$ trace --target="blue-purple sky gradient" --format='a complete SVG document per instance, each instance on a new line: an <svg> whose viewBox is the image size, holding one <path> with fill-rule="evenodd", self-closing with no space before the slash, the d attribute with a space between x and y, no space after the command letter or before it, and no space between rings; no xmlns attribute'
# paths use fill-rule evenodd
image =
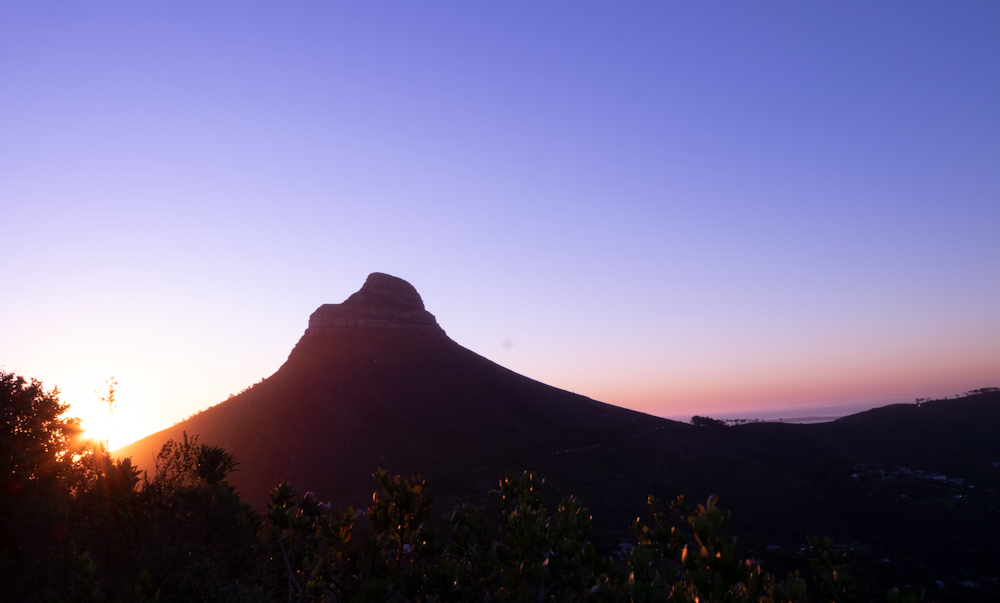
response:
<svg viewBox="0 0 1000 603"><path fill-rule="evenodd" d="M993 1L802 2L305 0L300 2L24 1L0 1L0 251L6 272L0 302L0 366L61 386L79 414L97 413L93 392L113 373L120 382L116 443L157 430L276 371L318 305L345 300L375 270L408 279L454 340L518 372L597 399L665 416L951 394L1000 382L1000 3Z"/></svg>

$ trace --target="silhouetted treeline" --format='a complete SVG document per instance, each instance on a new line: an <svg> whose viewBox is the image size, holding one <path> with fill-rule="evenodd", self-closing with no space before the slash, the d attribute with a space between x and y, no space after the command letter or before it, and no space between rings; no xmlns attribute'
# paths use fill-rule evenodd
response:
<svg viewBox="0 0 1000 603"><path fill-rule="evenodd" d="M710 417L706 417L695 415L690 421L692 425L699 427L729 427L762 422L762 420L758 419L714 419Z"/></svg>
<svg viewBox="0 0 1000 603"><path fill-rule="evenodd" d="M66 418L56 390L46 392L39 382L0 371L0 470L4 476L0 513L0 601L442 601L549 601L670 602L717 601L863 601L869 598L830 539L811 538L812 557L810 581L794 573L778 581L752 559L741 558L728 530L733 515L719 508L714 496L692 509L681 496L667 505L650 496L645 513L649 519L630 526L636 544L616 557L600 557L588 542L592 517L579 500L567 496L551 512L542 505L542 479L529 471L518 477L508 473L492 494L493 506L462 505L436 519L432 513L433 498L423 480L376 472L377 491L366 511L338 510L285 483L275 487L265 516L243 501L225 479L239 464L224 450L197 442L197 435L166 443L152 467L141 470L128 459L112 460L101 444L79 439L79 420ZM918 601L917 594L903 595L892 589L888 601Z"/></svg>

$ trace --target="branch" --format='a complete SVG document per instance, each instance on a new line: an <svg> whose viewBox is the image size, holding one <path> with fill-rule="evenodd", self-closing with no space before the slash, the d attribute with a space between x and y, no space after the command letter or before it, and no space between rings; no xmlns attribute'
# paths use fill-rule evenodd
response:
<svg viewBox="0 0 1000 603"><path fill-rule="evenodd" d="M282 555L285 562L288 573L289 586L295 585L296 592L301 593L301 587L295 579L289 562L287 554L283 545L283 533L278 535L278 540ZM292 592L290 587L289 592L289 601L291 601Z"/></svg>

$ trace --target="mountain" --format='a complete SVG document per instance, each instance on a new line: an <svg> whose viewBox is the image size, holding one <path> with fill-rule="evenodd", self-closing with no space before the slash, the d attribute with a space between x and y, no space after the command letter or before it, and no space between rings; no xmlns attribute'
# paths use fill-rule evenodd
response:
<svg viewBox="0 0 1000 603"><path fill-rule="evenodd" d="M670 442L669 455L685 456L700 447L690 426L605 404L537 382L497 365L452 341L425 307L417 291L405 280L374 272L359 291L340 304L324 304L311 315L307 330L278 372L248 390L181 423L122 448L116 454L133 457L140 465L148 464L164 442L185 432L231 451L243 464L230 481L250 500L263 507L270 489L284 479L337 504L366 505L373 489L372 472L379 467L403 475L420 473L438 495L441 509L461 500L480 500L506 471L540 467L556 492L589 492L586 481L607 481L636 494L634 500L620 500L629 511L616 514L620 527L633 518L634 509L643 504L645 488L666 487L670 473L634 475L617 464L614 450L632 450L651 441ZM589 469L577 472L580 462Z"/></svg>
<svg viewBox="0 0 1000 603"><path fill-rule="evenodd" d="M1000 438L994 437L1000 420L1000 392L987 392L956 400L888 406L827 423L808 425L755 423L731 427L696 427L609 405L537 382L493 363L449 339L409 282L374 272L359 291L340 304L323 304L311 316L305 333L276 373L240 394L185 421L116 451L147 468L164 442L187 433L232 452L243 463L230 480L243 496L263 508L270 489L285 480L339 506L367 506L375 486L371 475L377 467L402 475L421 474L436 497L439 514L460 502L482 502L506 471L536 470L545 480L548 505L569 494L578 495L594 516L593 542L607 554L627 537L627 527L643 511L647 495L669 498L682 494L695 503L715 492L735 516L733 529L746 553L767 560L773 572L803 566L804 536L828 534L851 547L872 571L872 579L895 583L970 582L987 589L993 568L988 547L1000 539Z"/></svg>

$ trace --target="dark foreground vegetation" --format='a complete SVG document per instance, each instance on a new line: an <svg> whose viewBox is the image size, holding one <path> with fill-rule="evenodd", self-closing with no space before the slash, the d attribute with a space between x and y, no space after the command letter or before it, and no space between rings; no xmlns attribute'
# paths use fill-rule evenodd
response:
<svg viewBox="0 0 1000 603"><path fill-rule="evenodd" d="M273 489L266 516L244 501L226 479L240 464L229 453L186 436L163 446L152 467L143 472L128 459L113 460L101 444L79 440L79 421L62 417L68 408L59 402L57 389L46 393L39 382L0 371L0 472L0 600L7 601L542 601L762 601L918 601L918 593L870 592L850 574L848 561L829 538L810 538L810 565L779 580L763 570L759 562L741 556L729 530L732 514L721 509L715 496L692 508L680 497L666 505L650 496L645 512L649 521L636 520L631 529L635 545L616 558L599 556L588 541L592 517L577 498L566 496L551 513L542 504L541 479L533 473L507 475L492 494L492 505L461 505L439 517L432 516L432 497L421 478L398 478L380 470L374 474L378 489L366 511L338 510L284 483Z"/></svg>

